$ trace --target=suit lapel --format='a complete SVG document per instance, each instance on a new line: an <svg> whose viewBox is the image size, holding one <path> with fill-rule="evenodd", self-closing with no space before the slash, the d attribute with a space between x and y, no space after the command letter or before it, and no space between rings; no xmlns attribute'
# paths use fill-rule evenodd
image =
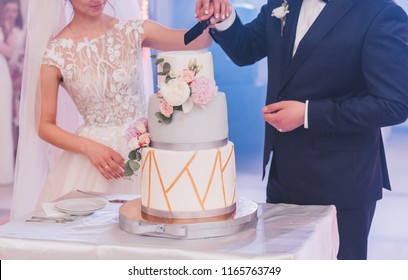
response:
<svg viewBox="0 0 408 280"><path fill-rule="evenodd" d="M305 35L299 45L296 53L287 69L285 77L281 86L281 90L286 85L291 78L308 57L316 46L335 25L351 8L354 4L353 0L346 0L342 1L332 1L327 4ZM288 47L290 50L290 58L292 55L293 45L296 34L296 30L297 20L294 30L290 30L294 41L291 41L292 47ZM296 18L298 18L299 12L297 12ZM285 55L289 55L286 52Z"/></svg>

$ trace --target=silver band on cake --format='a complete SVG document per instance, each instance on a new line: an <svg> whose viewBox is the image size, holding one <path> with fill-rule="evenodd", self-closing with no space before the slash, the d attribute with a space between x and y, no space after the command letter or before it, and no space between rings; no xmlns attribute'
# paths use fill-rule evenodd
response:
<svg viewBox="0 0 408 280"><path fill-rule="evenodd" d="M166 150L179 151L205 150L218 148L224 146L228 144L228 138L226 138L221 140L209 142L195 143L169 143L153 141L150 142L150 146L153 148Z"/></svg>
<svg viewBox="0 0 408 280"><path fill-rule="evenodd" d="M165 211L149 208L143 205L142 206L142 212L148 215L162 218L183 219L191 219L206 218L220 216L232 213L236 208L236 203L233 204L225 208L206 210L193 212L171 211Z"/></svg>

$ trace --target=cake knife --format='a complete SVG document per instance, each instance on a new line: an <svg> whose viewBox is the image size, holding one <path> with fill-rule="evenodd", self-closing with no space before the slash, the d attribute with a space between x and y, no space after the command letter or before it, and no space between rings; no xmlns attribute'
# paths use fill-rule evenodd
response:
<svg viewBox="0 0 408 280"><path fill-rule="evenodd" d="M210 24L210 19L209 19L198 22L197 24L196 24L189 30L184 34L184 44L187 45L190 43L203 33L203 32Z"/></svg>

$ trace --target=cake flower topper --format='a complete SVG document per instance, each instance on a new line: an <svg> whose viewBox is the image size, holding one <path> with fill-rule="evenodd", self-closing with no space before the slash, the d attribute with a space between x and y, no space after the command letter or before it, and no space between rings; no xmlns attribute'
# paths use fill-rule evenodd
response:
<svg viewBox="0 0 408 280"><path fill-rule="evenodd" d="M274 9L273 10L271 16L275 17L281 20L281 36L283 36L283 31L286 24L286 16L289 12L289 5L287 0L283 0L285 1L281 4L281 6Z"/></svg>
<svg viewBox="0 0 408 280"><path fill-rule="evenodd" d="M218 89L214 81L202 76L197 76L203 67L197 63L197 59L191 59L186 68L177 73L171 69L171 65L162 58L156 60L155 65L161 65L162 71L156 74L160 76L165 76L165 81L159 85L160 108L160 112L156 112L155 116L164 124L171 124L174 110L182 111L186 113L190 112L195 105L203 108L214 99ZM152 58L156 58L156 56L152 56Z"/></svg>
<svg viewBox="0 0 408 280"><path fill-rule="evenodd" d="M131 150L128 156L128 159L126 163L124 175L125 177L129 177L133 175L140 167L139 161L140 163L142 156L140 150L144 147L148 147L150 143L150 135L148 131L147 118L142 118L129 125L126 131L126 138L128 142L128 145Z"/></svg>

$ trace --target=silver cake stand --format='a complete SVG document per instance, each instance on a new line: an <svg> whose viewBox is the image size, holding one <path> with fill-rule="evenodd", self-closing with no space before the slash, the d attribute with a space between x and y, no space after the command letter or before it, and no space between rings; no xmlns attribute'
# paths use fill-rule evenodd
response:
<svg viewBox="0 0 408 280"><path fill-rule="evenodd" d="M247 228L255 226L257 221L257 211L258 207L256 203L250 199L240 198L236 203L236 210L230 214L226 215L209 218L193 219L176 219L160 218L144 214L141 210L141 198L127 202L121 206L119 212L119 225L121 229L131 234L170 238L177 239L197 239L224 236L240 232Z"/></svg>

